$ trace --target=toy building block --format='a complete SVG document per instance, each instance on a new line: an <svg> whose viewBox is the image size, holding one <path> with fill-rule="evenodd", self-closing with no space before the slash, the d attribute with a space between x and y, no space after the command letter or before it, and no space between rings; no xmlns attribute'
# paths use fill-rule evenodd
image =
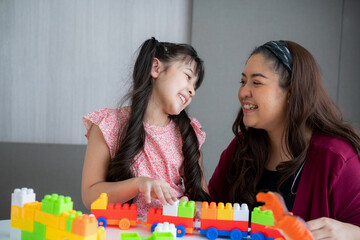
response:
<svg viewBox="0 0 360 240"><path fill-rule="evenodd" d="M153 232L152 236L149 238L146 239L150 240L173 240L174 238L173 234L169 232Z"/></svg>
<svg viewBox="0 0 360 240"><path fill-rule="evenodd" d="M11 227L10 230L10 240L17 240L21 239L21 230L16 228Z"/></svg>
<svg viewBox="0 0 360 240"><path fill-rule="evenodd" d="M158 224L155 229L155 232L168 232L172 234L173 238L173 240L177 240L176 239L177 230L174 224L170 224L167 222L163 222L165 223L158 223Z"/></svg>
<svg viewBox="0 0 360 240"><path fill-rule="evenodd" d="M196 206L194 201L190 201L188 202L184 200L185 201L181 201L178 208L178 215L179 217L194 218L195 214Z"/></svg>
<svg viewBox="0 0 360 240"><path fill-rule="evenodd" d="M240 205L239 203L235 203L233 207L233 220L238 221L249 221L249 212L248 205L244 203Z"/></svg>
<svg viewBox="0 0 360 240"><path fill-rule="evenodd" d="M91 205L91 209L107 209L108 203L108 197L106 193L102 193L98 199L94 201Z"/></svg>
<svg viewBox="0 0 360 240"><path fill-rule="evenodd" d="M232 204L228 202L224 208L224 203L220 202L219 204L218 202L217 213L217 219L220 220L233 220L233 211Z"/></svg>
<svg viewBox="0 0 360 240"><path fill-rule="evenodd" d="M55 194L51 194L53 195L45 195L44 199L42 201L42 211L51 214L59 216L63 213L62 212L73 210L73 203L70 197L65 197L61 195Z"/></svg>
<svg viewBox="0 0 360 240"><path fill-rule="evenodd" d="M251 215L251 222L264 225L270 226L274 226L274 220L272 211L268 210L264 211L260 211L260 207L255 207L252 212Z"/></svg>
<svg viewBox="0 0 360 240"><path fill-rule="evenodd" d="M27 203L36 201L35 200L35 196L36 196L33 190L34 189L28 188L20 188L22 189L16 188L12 194L11 197L11 205L16 206L22 207Z"/></svg>
<svg viewBox="0 0 360 240"><path fill-rule="evenodd" d="M178 216L179 200L177 200L173 205L167 204L168 205L163 205L163 215L168 216Z"/></svg>
<svg viewBox="0 0 360 240"><path fill-rule="evenodd" d="M204 202L202 203L201 212L201 219L217 219L217 207L215 202L211 202L209 207L209 205L208 202Z"/></svg>
<svg viewBox="0 0 360 240"><path fill-rule="evenodd" d="M120 233L120 240L140 240L142 239L137 232L131 232L127 233Z"/></svg>
<svg viewBox="0 0 360 240"><path fill-rule="evenodd" d="M271 192L263 193L261 192L257 194L256 198L258 202L262 202L266 203L261 207L261 210L272 210L274 217L274 224L273 226L277 229L279 229L286 239L293 240L313 240L314 238L310 231L307 227L305 223L301 218L291 215L288 211L284 203L283 198L279 194Z"/></svg>
<svg viewBox="0 0 360 240"><path fill-rule="evenodd" d="M96 219L95 216L90 216L86 214L82 214L84 215L78 216L76 217L72 224L72 233L82 236L95 235L97 234L97 228L98 224Z"/></svg>

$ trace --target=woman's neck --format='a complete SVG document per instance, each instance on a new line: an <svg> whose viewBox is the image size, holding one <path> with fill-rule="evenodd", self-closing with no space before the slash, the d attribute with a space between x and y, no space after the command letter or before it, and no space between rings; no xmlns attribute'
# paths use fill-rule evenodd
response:
<svg viewBox="0 0 360 240"><path fill-rule="evenodd" d="M265 165L265 168L269 170L275 171L277 166L282 162L284 162L288 161L292 159L292 157L291 153L287 151L286 144L286 139L282 137L282 131L278 131L280 132L276 132L268 133L268 135L270 140L270 144L269 153L268 159ZM306 128L305 133L305 137L306 145L308 145L311 139L312 134L312 130L308 128Z"/></svg>

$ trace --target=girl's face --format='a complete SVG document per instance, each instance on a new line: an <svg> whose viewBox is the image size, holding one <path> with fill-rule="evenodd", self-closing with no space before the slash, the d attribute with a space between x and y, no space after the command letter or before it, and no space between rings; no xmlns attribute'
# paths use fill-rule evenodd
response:
<svg viewBox="0 0 360 240"><path fill-rule="evenodd" d="M177 61L170 64L166 70L164 65L160 62L158 62L159 71L154 73L154 66L151 74L153 78L153 86L152 99L164 114L171 115L177 115L190 104L192 99L195 95L195 87L197 79L197 76L194 75L196 63L193 61L189 62L185 61Z"/></svg>
<svg viewBox="0 0 360 240"><path fill-rule="evenodd" d="M266 130L268 133L272 131L282 130L285 122L288 97L288 90L284 89L279 86L279 76L273 69L273 63L265 58L262 54L255 54L249 58L249 59L242 74L241 84L238 95L244 115L243 120L245 126Z"/></svg>

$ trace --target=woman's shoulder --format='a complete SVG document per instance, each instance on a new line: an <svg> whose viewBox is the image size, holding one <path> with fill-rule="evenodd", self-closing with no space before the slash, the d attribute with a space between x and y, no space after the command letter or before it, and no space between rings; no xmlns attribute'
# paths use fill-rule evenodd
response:
<svg viewBox="0 0 360 240"><path fill-rule="evenodd" d="M318 151L326 152L329 154L336 155L344 159L345 160L353 157L358 155L356 151L352 145L346 140L338 136L332 136L322 133L314 132L311 139L309 148L314 149Z"/></svg>

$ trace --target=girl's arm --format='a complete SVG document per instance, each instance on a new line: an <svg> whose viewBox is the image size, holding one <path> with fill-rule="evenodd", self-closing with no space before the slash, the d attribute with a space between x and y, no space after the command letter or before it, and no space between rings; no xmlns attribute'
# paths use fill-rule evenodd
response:
<svg viewBox="0 0 360 240"><path fill-rule="evenodd" d="M93 125L90 133L87 147L85 157L82 176L82 198L84 205L88 208L90 208L91 203L99 197L101 193L107 193L109 202L118 203L124 203L135 197L139 192L144 193L146 201L150 204L152 196L158 199L164 204L168 203L172 204L176 199L170 186L167 182L151 178L143 177L135 177L123 181L113 182L106 182L106 177L108 165L111 159L108 146L107 145L101 131L97 125Z"/></svg>

